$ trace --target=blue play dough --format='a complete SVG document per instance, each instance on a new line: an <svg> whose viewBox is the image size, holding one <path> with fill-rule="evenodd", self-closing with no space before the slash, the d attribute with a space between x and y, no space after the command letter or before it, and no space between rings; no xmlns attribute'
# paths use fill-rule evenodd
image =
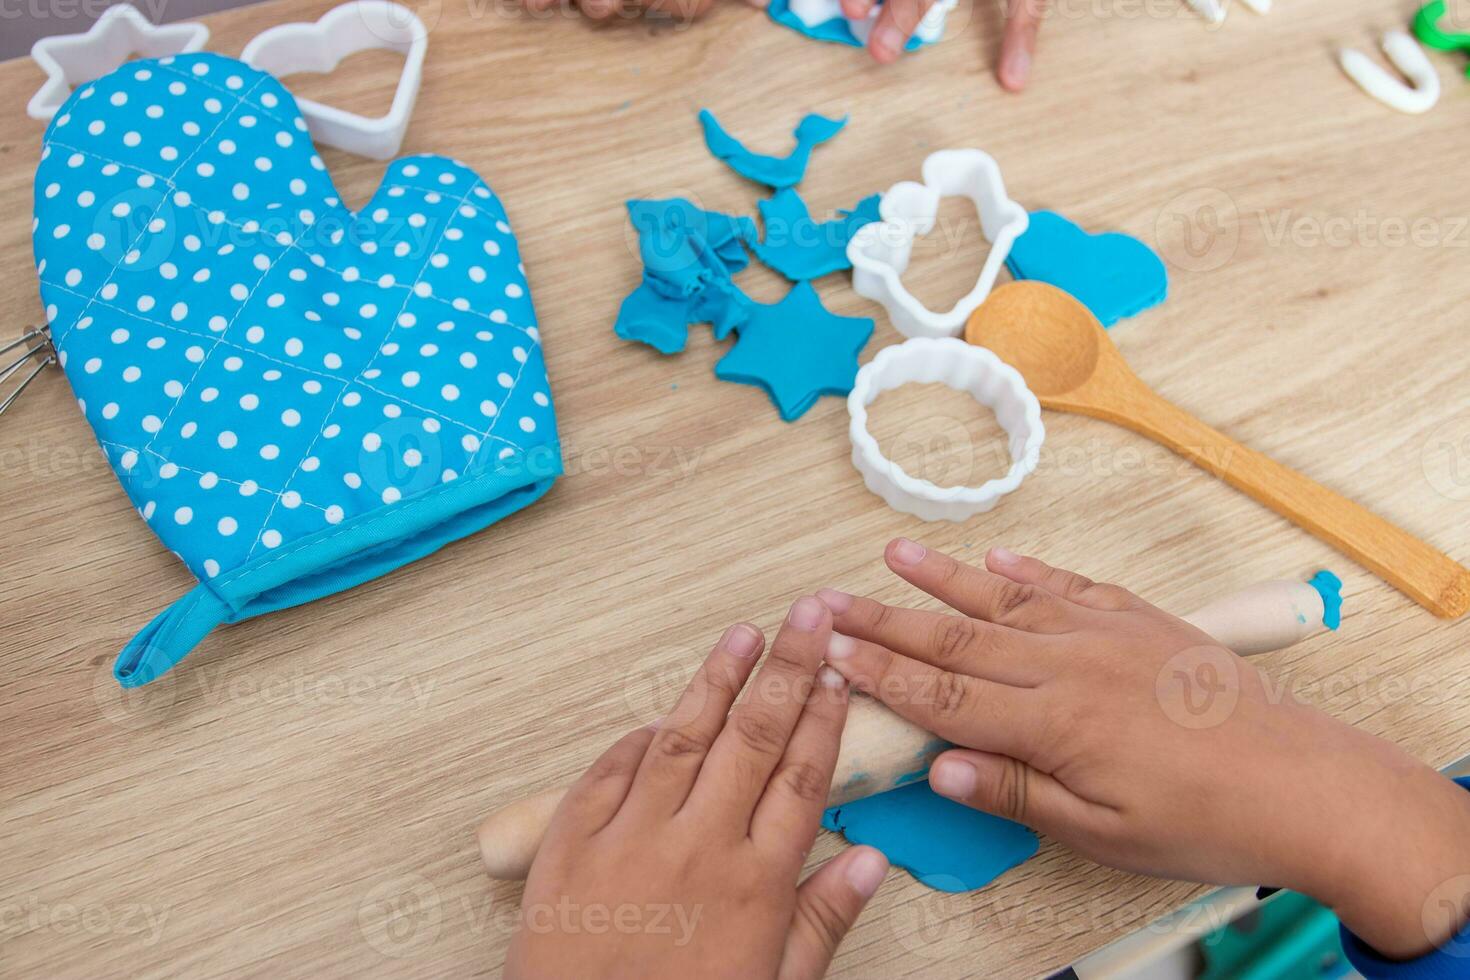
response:
<svg viewBox="0 0 1470 980"><path fill-rule="evenodd" d="M833 138L846 124L846 117L835 120L815 114L806 115L793 132L797 145L786 157L773 157L750 152L737 140L727 133L707 108L698 113L706 143L711 153L747 179L775 188L791 187L801 181L813 148Z"/></svg>
<svg viewBox="0 0 1470 980"><path fill-rule="evenodd" d="M1167 295L1168 279L1164 263L1147 245L1130 235L1114 232L1092 235L1059 214L1049 211L1031 212L1028 230L1014 242L1005 264L1015 278L1042 281L1065 290L1087 306L1105 327L1163 302Z"/></svg>
<svg viewBox="0 0 1470 980"><path fill-rule="evenodd" d="M789 0L771 0L767 10L772 20L786 27L813 39L828 42L863 48L863 42L855 36L847 19L840 16L814 26L809 26L789 10ZM905 50L912 51L926 44L915 35L906 44Z"/></svg>
<svg viewBox="0 0 1470 980"><path fill-rule="evenodd" d="M143 685L167 671L216 626L311 601L384 574L535 502L561 470L560 447L537 323L517 244L501 202L472 170L445 157L417 156L391 162L371 200L357 213L342 203L294 100L276 79L231 58L199 53L129 63L74 92L47 129L35 182L35 251L40 288L58 355L81 408L126 493L152 529L200 581L124 647L113 672L123 686Z"/></svg>
<svg viewBox="0 0 1470 980"><path fill-rule="evenodd" d="M871 319L836 316L825 309L810 282L797 283L779 303L770 305L751 302L748 320L737 328L737 342L715 366L715 375L722 380L754 385L766 390L786 422L801 417L822 394L846 394L851 390L858 368L858 356L872 334L874 324Z"/></svg>
<svg viewBox="0 0 1470 980"><path fill-rule="evenodd" d="M684 350L690 323L709 322L717 339L723 339L747 318L750 302L732 281L733 274L745 268L750 260L743 244L756 241L754 221L745 217L733 217L699 208L684 199L626 202L630 220L637 232L644 269L642 283L623 302L614 329L622 339L644 343L667 355Z"/></svg>
<svg viewBox="0 0 1470 980"><path fill-rule="evenodd" d="M972 809L935 794L926 782L918 782L826 810L822 826L842 834L852 843L872 846L884 853L891 863L907 869L925 886L948 892L976 891L1038 852L1038 837L1022 825Z"/></svg>
<svg viewBox="0 0 1470 980"><path fill-rule="evenodd" d="M1343 583L1335 574L1327 570L1320 570L1309 580L1309 584L1321 595L1324 607L1324 623L1331 631L1340 628L1343 600L1341 592Z"/></svg>
<svg viewBox="0 0 1470 980"><path fill-rule="evenodd" d="M837 219L821 223L812 219L806 204L795 190L783 187L772 198L759 202L764 228L763 240L753 246L758 259L792 281L806 281L851 267L846 252L847 244L860 228L867 224L880 221L879 206L882 195L875 194L863 199L850 211L840 211Z"/></svg>

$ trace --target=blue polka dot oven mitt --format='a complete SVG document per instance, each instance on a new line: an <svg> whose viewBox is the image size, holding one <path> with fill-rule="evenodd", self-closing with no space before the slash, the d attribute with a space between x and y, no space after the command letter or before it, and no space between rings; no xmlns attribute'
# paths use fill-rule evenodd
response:
<svg viewBox="0 0 1470 980"><path fill-rule="evenodd" d="M217 625L304 603L387 573L535 502L561 472L560 446L535 316L516 242L499 200L474 172L454 161L428 155L395 161L371 202L354 215L338 198L292 97L274 78L225 57L204 53L131 63L74 93L48 129L36 181L34 240L41 291L61 365L122 486L149 525L199 579L199 585L154 619L119 655L114 674L124 687L143 685L165 673Z"/></svg>

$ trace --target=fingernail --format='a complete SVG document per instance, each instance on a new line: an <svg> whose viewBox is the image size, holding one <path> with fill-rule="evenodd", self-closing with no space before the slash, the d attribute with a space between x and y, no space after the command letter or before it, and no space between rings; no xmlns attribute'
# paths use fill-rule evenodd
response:
<svg viewBox="0 0 1470 980"><path fill-rule="evenodd" d="M971 764L955 759L938 762L929 774L929 781L932 788L941 795L954 799L968 798L974 791L977 780L977 771Z"/></svg>
<svg viewBox="0 0 1470 980"><path fill-rule="evenodd" d="M893 25L882 25L874 29L873 36L873 42L876 48L888 55L897 55L905 43L905 39L901 31Z"/></svg>
<svg viewBox="0 0 1470 980"><path fill-rule="evenodd" d="M849 657L855 652L856 644L854 638L833 632L829 639L826 655L829 660L837 660Z"/></svg>
<svg viewBox="0 0 1470 980"><path fill-rule="evenodd" d="M760 646L760 636L754 628L745 624L737 624L726 631L723 641L724 647L732 654L739 657L748 659L754 655Z"/></svg>
<svg viewBox="0 0 1470 980"><path fill-rule="evenodd" d="M900 538L895 541L892 550L892 557L897 563L905 565L913 565L921 561L927 553L925 548L916 542L906 538Z"/></svg>
<svg viewBox="0 0 1470 980"><path fill-rule="evenodd" d="M844 686L846 682L844 678L836 671L829 666L824 665L817 671L817 678L819 683L823 686L830 689L838 689Z"/></svg>
<svg viewBox="0 0 1470 980"><path fill-rule="evenodd" d="M870 898L880 887L888 869L888 861L882 853L872 848L862 847L848 862L845 872L846 879L855 892L864 899Z"/></svg>
<svg viewBox="0 0 1470 980"><path fill-rule="evenodd" d="M1020 556L1005 547L993 547L989 553L990 557L994 563L1007 566L1012 565L1020 560Z"/></svg>
<svg viewBox="0 0 1470 980"><path fill-rule="evenodd" d="M851 606L853 601L853 595L827 588L818 591L817 596L832 613L839 614L846 612Z"/></svg>
<svg viewBox="0 0 1470 980"><path fill-rule="evenodd" d="M646 727L653 730L658 730L661 726L666 716L660 716L647 723Z"/></svg>
<svg viewBox="0 0 1470 980"><path fill-rule="evenodd" d="M825 607L814 597L807 596L799 599L792 606L788 615L788 623L796 629L809 631L816 629L821 622Z"/></svg>
<svg viewBox="0 0 1470 980"><path fill-rule="evenodd" d="M1031 64L1031 55L1022 48L1008 53L1002 67L1002 73L1007 86L1013 89L1018 89L1024 86L1027 80Z"/></svg>

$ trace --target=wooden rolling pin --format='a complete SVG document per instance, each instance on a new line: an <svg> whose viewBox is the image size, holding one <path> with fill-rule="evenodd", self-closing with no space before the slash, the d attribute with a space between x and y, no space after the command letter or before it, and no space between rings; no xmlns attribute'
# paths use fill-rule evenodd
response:
<svg viewBox="0 0 1470 980"><path fill-rule="evenodd" d="M922 779L936 756L950 746L866 695L853 694L827 805L835 806ZM1286 648L1324 629L1324 616L1336 628L1336 607L1329 611L1317 586L1303 582L1275 581L1262 583L1215 602L1183 618L1240 655L1249 656ZM484 865L492 877L508 881L525 878L566 787L558 787L515 802L492 813L479 827L478 840Z"/></svg>

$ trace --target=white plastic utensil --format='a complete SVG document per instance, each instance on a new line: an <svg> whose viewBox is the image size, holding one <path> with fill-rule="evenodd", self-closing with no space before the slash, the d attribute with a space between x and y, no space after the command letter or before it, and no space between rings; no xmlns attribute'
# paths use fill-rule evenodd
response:
<svg viewBox="0 0 1470 980"><path fill-rule="evenodd" d="M109 7L86 33L48 37L37 41L31 50L32 58L48 77L26 106L30 118L46 121L52 119L74 89L113 71L134 55L149 59L202 50L209 37L209 30L200 23L153 24L137 9L124 3Z"/></svg>
<svg viewBox="0 0 1470 980"><path fill-rule="evenodd" d="M240 57L246 64L279 77L302 71L328 73L350 55L366 50L385 49L404 55L405 62L390 109L383 117L371 118L300 97L296 100L316 142L381 161L395 156L402 144L422 81L422 68L428 41L428 29L411 9L387 0L356 0L332 9L314 23L290 23L274 27L253 38Z"/></svg>
<svg viewBox="0 0 1470 980"><path fill-rule="evenodd" d="M860 370L848 400L853 464L863 476L866 486L895 509L929 521L940 520L960 521L993 508L1005 494L1012 492L1037 465L1045 434L1039 403L1018 372L988 350L955 338L916 338L884 349ZM911 383L940 383L969 394L992 411L1008 435L1008 450L1013 463L1006 475L976 487L943 487L905 472L901 466L884 456L867 426L867 408L881 393Z"/></svg>
<svg viewBox="0 0 1470 980"><path fill-rule="evenodd" d="M853 267L853 290L884 305L896 329L908 337L955 337L961 332L968 317L987 298L1015 239L1025 232L1030 220L1025 209L1007 197L999 168L993 158L979 149L946 149L929 155L922 167L923 184L904 180L885 192L879 209L883 220L863 226L848 244L847 255ZM992 246L973 289L946 312L932 311L912 295L900 280L910 261L915 238L926 234L935 226L941 197L964 196L977 206L982 232Z"/></svg>

